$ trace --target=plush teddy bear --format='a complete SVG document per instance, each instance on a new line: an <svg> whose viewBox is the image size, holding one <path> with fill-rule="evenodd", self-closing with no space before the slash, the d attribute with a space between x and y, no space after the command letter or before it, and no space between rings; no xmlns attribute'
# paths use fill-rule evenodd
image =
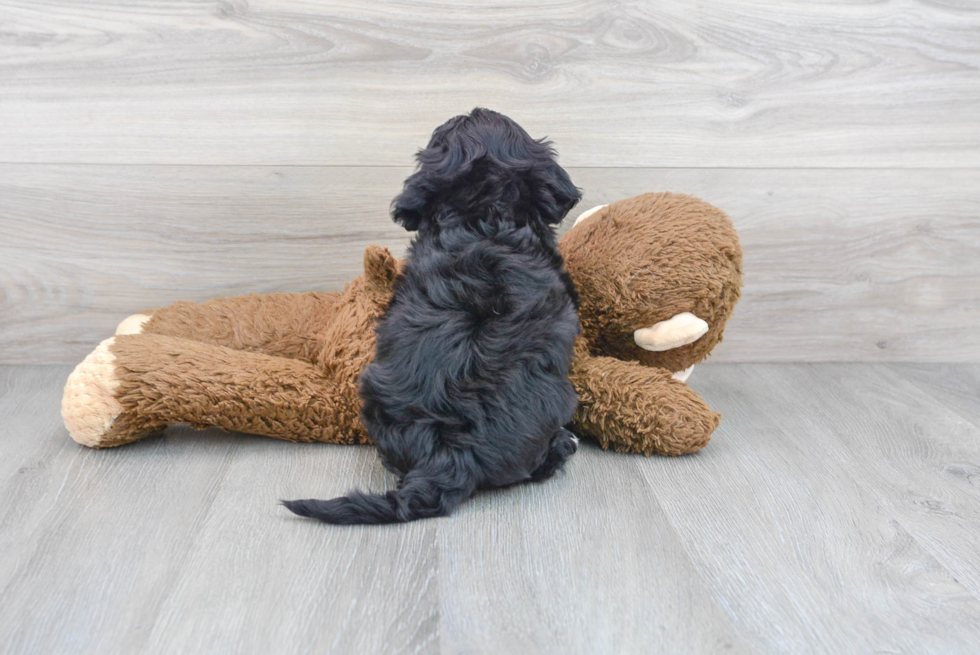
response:
<svg viewBox="0 0 980 655"><path fill-rule="evenodd" d="M61 410L69 434L80 444L97 448L120 445L162 432L168 424L186 423L199 428L215 427L297 441L316 441L347 444L370 442L359 420L358 376L373 355L376 323L387 305L400 265L385 248L370 245L364 253L364 274L336 293L259 294L216 299L200 304L184 302L130 316L71 372L65 388ZM693 452L706 445L720 418L683 380L722 338L723 328L740 294L741 252L733 225L719 209L690 196L664 193L642 195L585 212L559 242L568 270L579 291L581 328L570 375L580 399L572 430L622 452L675 455Z"/></svg>

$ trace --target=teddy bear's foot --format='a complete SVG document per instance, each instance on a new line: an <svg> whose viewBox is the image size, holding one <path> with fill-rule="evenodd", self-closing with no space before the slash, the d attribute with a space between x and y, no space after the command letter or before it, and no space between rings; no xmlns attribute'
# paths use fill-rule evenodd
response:
<svg viewBox="0 0 980 655"><path fill-rule="evenodd" d="M114 342L114 338L109 338L100 343L71 373L66 384L62 401L62 416L71 437L78 443L91 447L100 447L103 438L111 429L117 417L122 413L123 407L114 394L120 384L115 375L115 357L109 349Z"/></svg>
<svg viewBox="0 0 980 655"><path fill-rule="evenodd" d="M637 345L648 351L660 352L680 347L694 342L709 331L708 323L689 312L683 312L668 319L657 323L650 327L638 329L634 333L634 340Z"/></svg>
<svg viewBox="0 0 980 655"><path fill-rule="evenodd" d="M574 222L573 227L583 221L597 212L602 209L608 206L608 204L605 204L594 207L591 209L581 213Z"/></svg>
<svg viewBox="0 0 980 655"><path fill-rule="evenodd" d="M63 419L70 435L79 444L94 448L122 445L159 432L163 428L155 428L140 434L130 434L125 430L120 429L119 418L125 412L117 394L121 383L116 374L116 358L111 349L116 340L114 336L100 343L70 374L64 390L61 410Z"/></svg>
<svg viewBox="0 0 980 655"><path fill-rule="evenodd" d="M694 364L689 367L681 371L676 372L672 374L672 378L680 382L686 382L690 376L694 368Z"/></svg>
<svg viewBox="0 0 980 655"><path fill-rule="evenodd" d="M151 315L142 313L138 313L130 316L123 320L117 327L115 331L115 335L124 335L141 334L145 323L150 320Z"/></svg>

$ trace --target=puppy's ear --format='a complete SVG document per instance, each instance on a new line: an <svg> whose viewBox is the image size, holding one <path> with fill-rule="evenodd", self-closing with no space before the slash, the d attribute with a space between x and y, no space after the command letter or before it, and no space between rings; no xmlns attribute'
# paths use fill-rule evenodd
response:
<svg viewBox="0 0 980 655"><path fill-rule="evenodd" d="M424 192L424 185L421 179L422 172L420 171L407 178L403 191L392 201L391 210L392 219L409 231L415 231L419 229L427 201L427 197Z"/></svg>
<svg viewBox="0 0 980 655"><path fill-rule="evenodd" d="M392 219L410 231L418 230L422 222L426 219L430 203L434 196L472 168L474 158L483 153L468 152L462 141L453 135L467 117L461 115L451 119L435 130L426 148L419 150L416 155L417 171L405 180L403 191L392 201L391 211Z"/></svg>
<svg viewBox="0 0 980 655"><path fill-rule="evenodd" d="M547 224L560 224L567 214L581 198L581 192L572 182L566 171L550 157L548 164L541 168L537 175L540 189L540 193L537 204L540 216Z"/></svg>

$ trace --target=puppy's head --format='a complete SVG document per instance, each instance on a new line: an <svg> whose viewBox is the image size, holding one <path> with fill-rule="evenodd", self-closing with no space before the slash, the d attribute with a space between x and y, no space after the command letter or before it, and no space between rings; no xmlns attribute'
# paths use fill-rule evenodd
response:
<svg viewBox="0 0 980 655"><path fill-rule="evenodd" d="M556 154L549 141L532 139L517 123L502 114L477 107L469 114L454 117L435 130L427 147L417 153L418 170L405 181L403 192L392 202L392 218L409 230L417 230L429 221L438 221L447 214L482 217L505 214L519 221L559 224L582 195L555 160Z"/></svg>

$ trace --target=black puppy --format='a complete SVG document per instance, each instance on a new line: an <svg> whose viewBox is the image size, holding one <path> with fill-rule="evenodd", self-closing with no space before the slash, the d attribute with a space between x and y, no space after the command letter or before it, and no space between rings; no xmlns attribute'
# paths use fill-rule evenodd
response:
<svg viewBox="0 0 980 655"><path fill-rule="evenodd" d="M337 524L390 523L446 515L478 489L548 479L577 448L577 438L562 427L571 420L577 400L568 375L578 328L576 291L564 268L552 226L559 223L581 196L546 141L532 139L517 123L499 113L480 108L454 118L435 130L427 147L416 155L419 166L391 207L394 220L409 230L418 230L390 304L378 326L376 357L359 378L364 404L361 419L376 444L385 467L401 479L397 490L379 496L356 492L331 500L296 500L283 503L294 513Z"/></svg>

